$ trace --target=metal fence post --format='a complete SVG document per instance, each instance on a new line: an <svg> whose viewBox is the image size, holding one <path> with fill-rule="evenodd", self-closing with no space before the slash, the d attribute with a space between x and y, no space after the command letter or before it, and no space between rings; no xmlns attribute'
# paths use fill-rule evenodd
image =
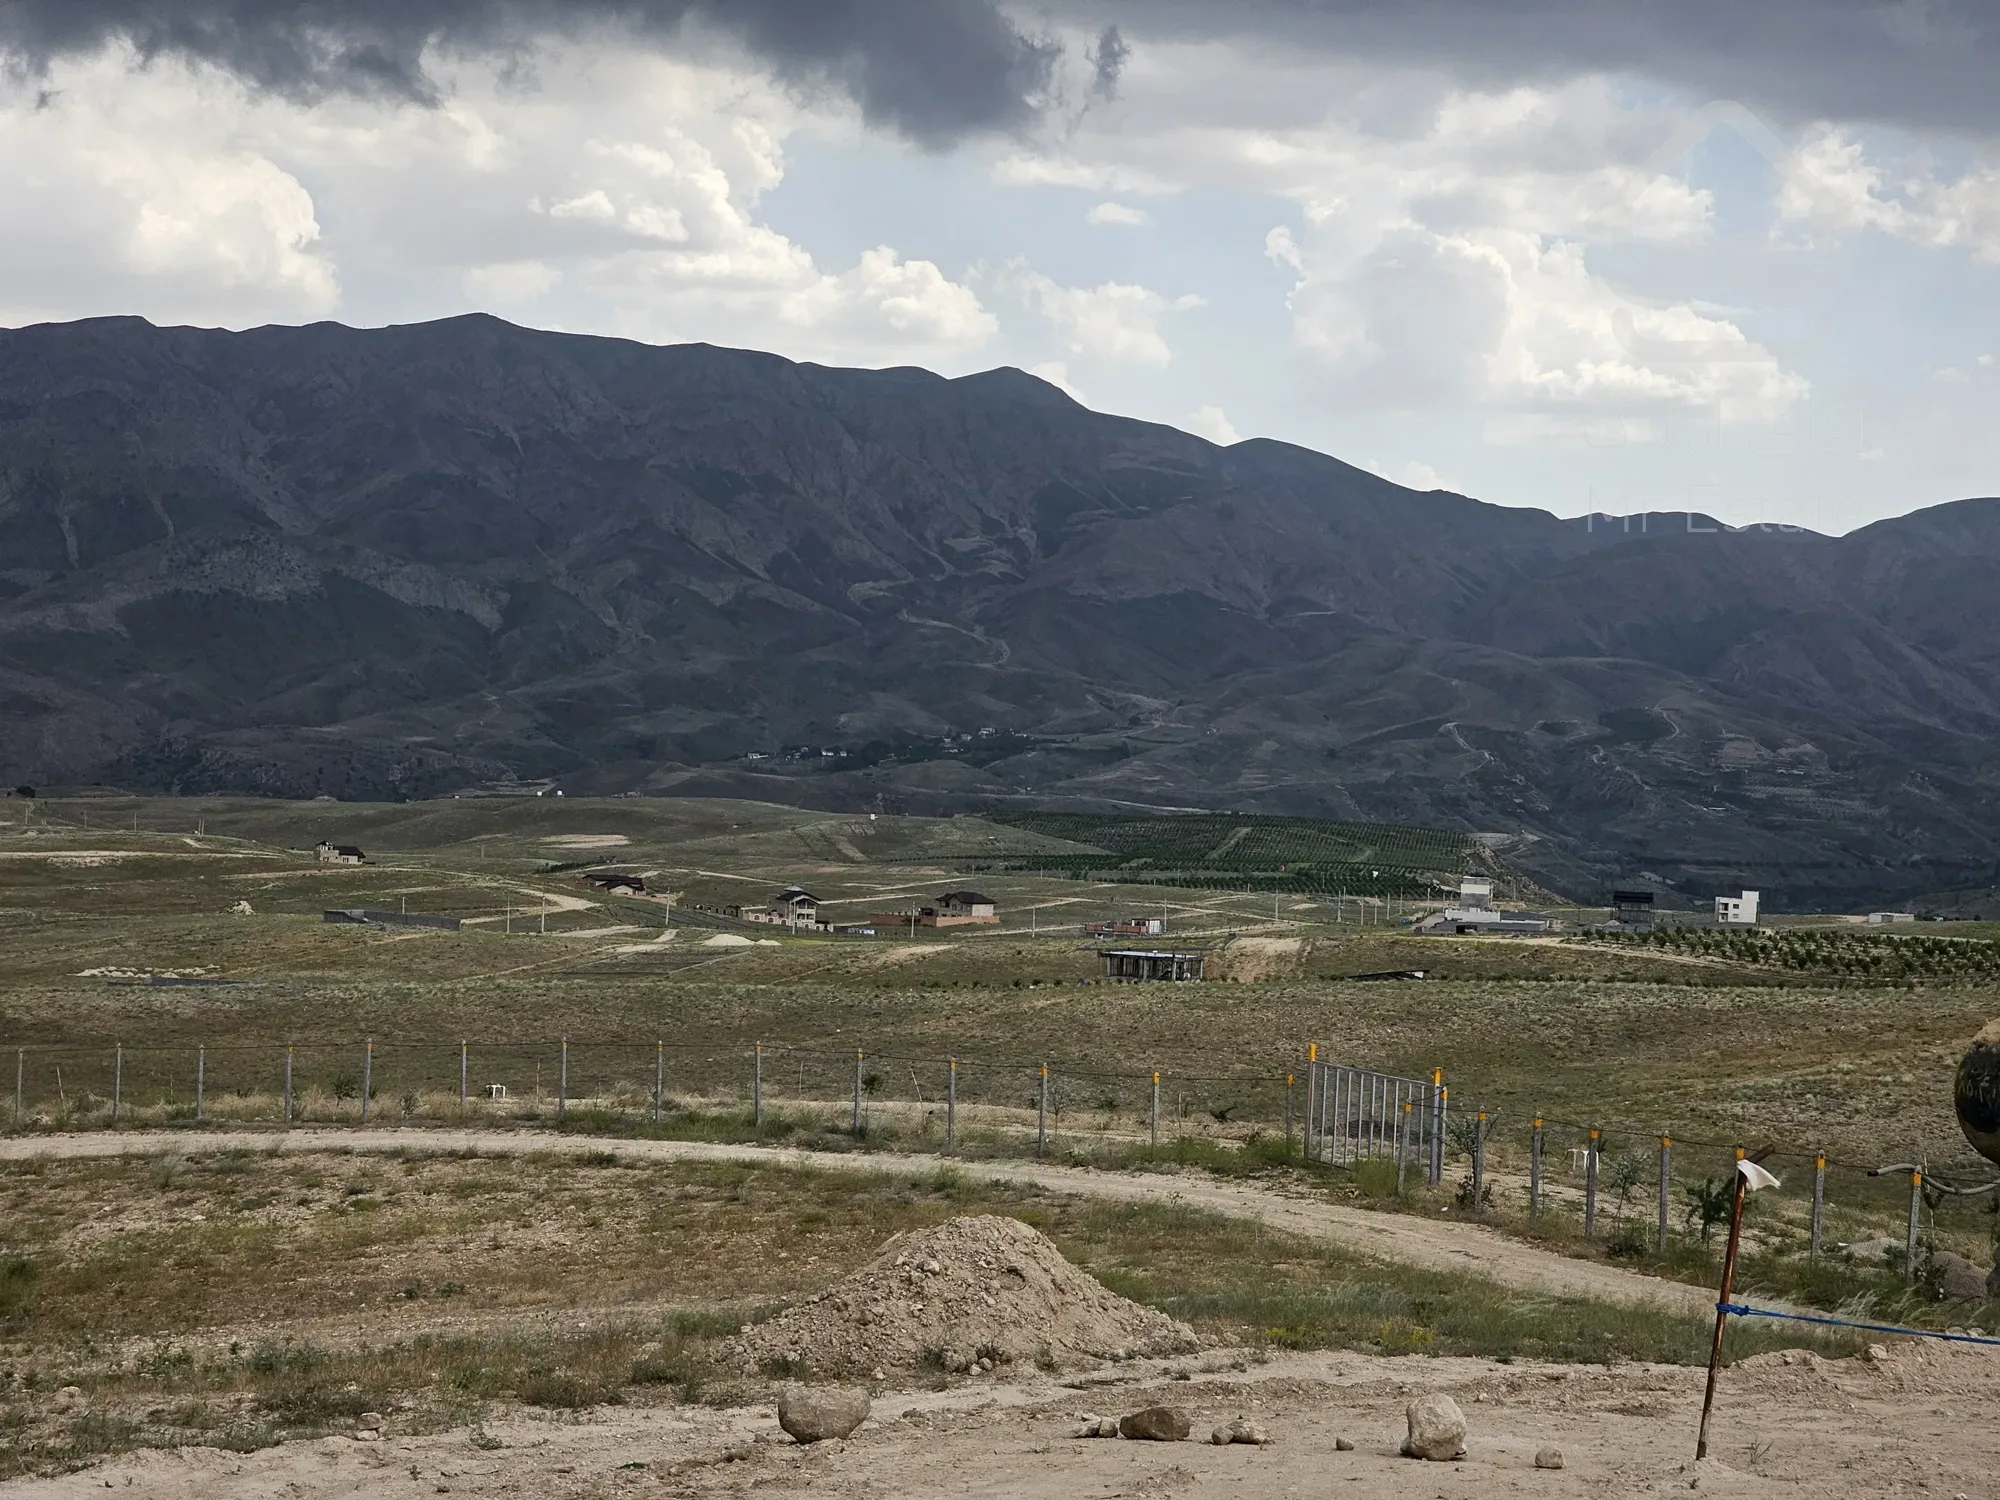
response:
<svg viewBox="0 0 2000 1500"><path fill-rule="evenodd" d="M1156 1068L1152 1074L1152 1084L1150 1122L1150 1136L1151 1144L1155 1149L1158 1145L1160 1108L1161 1074Z"/></svg>
<svg viewBox="0 0 2000 1500"><path fill-rule="evenodd" d="M122 1099L123 1050L121 1043L115 1045L114 1060L114 1075L111 1114L111 1121L115 1125L119 1116Z"/></svg>
<svg viewBox="0 0 2000 1500"><path fill-rule="evenodd" d="M855 1054L855 1067L853 1087L851 1128L854 1135L859 1136L862 1129L863 1053L858 1048Z"/></svg>
<svg viewBox="0 0 2000 1500"><path fill-rule="evenodd" d="M1826 1170L1826 1158L1823 1152L1816 1154L1809 1247L1811 1257L1818 1258L1822 1248L1824 1193Z"/></svg>
<svg viewBox="0 0 2000 1500"><path fill-rule="evenodd" d="M1543 1144L1543 1118L1537 1115L1532 1122L1529 1201L1531 1218L1539 1218L1541 1198Z"/></svg>
<svg viewBox="0 0 2000 1500"><path fill-rule="evenodd" d="M1292 1154L1294 1130L1293 1093L1295 1079L1293 1074L1287 1073L1285 1080L1284 1103L1284 1116L1286 1151L1288 1157Z"/></svg>
<svg viewBox="0 0 2000 1500"><path fill-rule="evenodd" d="M764 1121L763 1088L763 1051L761 1042L757 1042L754 1049L753 1114L753 1122L756 1128L761 1131Z"/></svg>
<svg viewBox="0 0 2000 1500"><path fill-rule="evenodd" d="M1905 1274L1907 1280L1916 1280L1918 1272L1918 1248L1923 1174L1920 1167L1911 1169L1910 1179L1911 1193L1906 1238L1906 1255Z"/></svg>
<svg viewBox="0 0 2000 1500"><path fill-rule="evenodd" d="M24 1123L24 1093L25 1049L17 1049L16 1087L14 1093L14 1123L18 1127Z"/></svg>
<svg viewBox="0 0 2000 1500"><path fill-rule="evenodd" d="M285 1123L289 1124L293 1117L293 1093L294 1047L288 1043L285 1052L283 1090L283 1118Z"/></svg>
<svg viewBox="0 0 2000 1500"><path fill-rule="evenodd" d="M372 1066L373 1050L372 1037L365 1044L363 1075L361 1089L361 1122L365 1124L368 1119L372 1090Z"/></svg>
<svg viewBox="0 0 2000 1500"><path fill-rule="evenodd" d="M1473 1185L1472 1210L1476 1214L1482 1210L1484 1203L1484 1146L1488 1114L1482 1110L1475 1114L1475 1131L1473 1142L1472 1181Z"/></svg>
<svg viewBox="0 0 2000 1500"><path fill-rule="evenodd" d="M1038 1108L1037 1156L1046 1154L1047 1138L1047 1123L1049 1096L1049 1067L1045 1061L1041 1066Z"/></svg>
<svg viewBox="0 0 2000 1500"><path fill-rule="evenodd" d="M560 1038L557 1109L557 1123L562 1123L566 1117L568 1067L569 1063L569 1050L566 1036Z"/></svg>
<svg viewBox="0 0 2000 1500"><path fill-rule="evenodd" d="M955 1057L948 1060L947 1095L947 1108L945 1138L945 1147L947 1152L955 1151L956 1140L955 1125L958 1072L958 1065Z"/></svg>
<svg viewBox="0 0 2000 1500"><path fill-rule="evenodd" d="M1587 1237L1594 1235L1597 1215L1597 1195L1599 1171L1599 1154L1600 1130L1592 1126L1589 1130L1586 1160L1586 1178L1584 1232Z"/></svg>
<svg viewBox="0 0 2000 1500"><path fill-rule="evenodd" d="M465 1039L461 1039L459 1062L458 1094L459 1111L462 1116L467 1111L469 1100L469 1042Z"/></svg>
<svg viewBox="0 0 2000 1500"><path fill-rule="evenodd" d="M1671 1135L1661 1134L1660 1141L1657 1219L1657 1249L1663 1254L1667 1248L1669 1231L1671 1168Z"/></svg>
<svg viewBox="0 0 2000 1500"><path fill-rule="evenodd" d="M1443 1177L1444 1152L1443 1148L1446 1090L1442 1082L1442 1068L1437 1068L1433 1072L1430 1129L1429 1179L1432 1186L1440 1185Z"/></svg>
<svg viewBox="0 0 2000 1500"><path fill-rule="evenodd" d="M195 1084L195 1121L199 1123L205 1121L205 1046L197 1046L197 1068Z"/></svg>

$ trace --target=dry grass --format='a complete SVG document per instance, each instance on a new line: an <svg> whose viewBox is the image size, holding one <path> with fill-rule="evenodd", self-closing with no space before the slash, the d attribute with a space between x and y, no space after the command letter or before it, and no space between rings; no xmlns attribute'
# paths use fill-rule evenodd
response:
<svg viewBox="0 0 2000 1500"><path fill-rule="evenodd" d="M1009 1212L1036 1224L1108 1284L1246 1347L1353 1347L1388 1353L1473 1353L1505 1358L1698 1360L1705 1353L1700 1320L1515 1294L1478 1279L1380 1266L1329 1247L1185 1209L1090 1204L1033 1191L975 1186L947 1167L897 1182L748 1167L634 1168L607 1160L495 1162L451 1155L369 1159L220 1152L142 1160L11 1165L0 1170L0 1475L57 1469L131 1446L197 1442L244 1448L351 1428L362 1411L384 1412L398 1432L473 1425L502 1405L567 1410L618 1401L750 1401L764 1392L722 1366L718 1343L738 1326L826 1286L863 1262L889 1232L971 1212ZM1750 1332L1742 1351L1771 1346L1767 1332Z"/></svg>

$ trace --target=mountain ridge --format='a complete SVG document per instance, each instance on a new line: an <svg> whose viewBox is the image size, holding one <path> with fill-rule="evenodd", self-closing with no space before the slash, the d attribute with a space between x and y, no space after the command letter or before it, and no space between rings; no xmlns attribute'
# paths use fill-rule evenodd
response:
<svg viewBox="0 0 2000 1500"><path fill-rule="evenodd" d="M16 781L116 781L150 789L418 797L515 774L600 790L746 789L840 805L1172 804L1415 821L1510 835L1531 874L1579 894L1642 873L1688 896L1742 882L1800 902L1880 901L1992 887L2000 851L1992 735L2000 729L2000 500L1954 501L1834 537L1785 529L1729 529L1691 512L1579 519L1402 487L1310 449L1262 438L1222 447L1169 427L1095 413L1024 371L843 370L751 351L549 334L474 315L392 328L161 329L123 317L0 331L0 763ZM804 743L850 750L826 766L741 758ZM945 737L1001 728L1011 754L969 757Z"/></svg>

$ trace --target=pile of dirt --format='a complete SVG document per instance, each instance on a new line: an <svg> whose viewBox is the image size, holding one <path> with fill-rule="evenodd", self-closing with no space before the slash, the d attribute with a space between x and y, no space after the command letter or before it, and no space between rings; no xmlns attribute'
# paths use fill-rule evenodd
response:
<svg viewBox="0 0 2000 1500"><path fill-rule="evenodd" d="M1067 1261L1043 1234L1016 1219L989 1215L955 1219L937 1227L891 1237L874 1261L834 1287L748 1331L737 1343L743 1365L832 1377L931 1366L953 1373L1016 1360L1049 1369L1071 1369L1110 1360L1187 1353L1200 1345L1188 1326L1116 1295Z"/></svg>

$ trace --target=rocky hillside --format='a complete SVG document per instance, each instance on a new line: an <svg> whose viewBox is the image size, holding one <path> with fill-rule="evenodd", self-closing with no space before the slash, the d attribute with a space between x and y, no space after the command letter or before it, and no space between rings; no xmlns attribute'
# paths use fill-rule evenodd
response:
<svg viewBox="0 0 2000 1500"><path fill-rule="evenodd" d="M949 381L919 370L839 371L746 352L553 335L471 317L382 331L322 325L227 334L112 319L0 332L0 780L343 796L425 796L509 778L554 778L575 791L734 791L832 805L1234 808L1427 822L1505 836L1515 860L1579 896L1647 873L1695 898L1744 882L1791 902L1854 905L1993 885L2000 846L2000 501L1970 499L1840 537L1725 529L1686 514L1576 521L1404 489L1317 453L1262 440L1221 448L1172 429L1096 414L1013 369Z"/></svg>

